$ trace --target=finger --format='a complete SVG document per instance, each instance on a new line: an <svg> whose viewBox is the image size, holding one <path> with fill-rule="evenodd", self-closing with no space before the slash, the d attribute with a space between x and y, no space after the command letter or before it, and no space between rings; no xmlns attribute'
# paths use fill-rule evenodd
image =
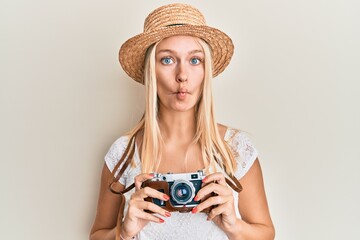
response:
<svg viewBox="0 0 360 240"><path fill-rule="evenodd" d="M204 183L216 182L220 184L221 185L225 186L227 185L224 174L220 172L215 172L217 173L213 173L206 176L202 181Z"/></svg>
<svg viewBox="0 0 360 240"><path fill-rule="evenodd" d="M164 221L163 219L156 216L150 213L148 213L134 206L137 203L132 203L132 207L130 207L130 201L129 203L129 207L127 215L130 219L140 219L150 221L157 223L163 223Z"/></svg>
<svg viewBox="0 0 360 240"><path fill-rule="evenodd" d="M160 199L159 200L167 201L171 198L169 196L157 190L150 187L145 187L137 191L131 195L131 199L142 200L148 197Z"/></svg>
<svg viewBox="0 0 360 240"><path fill-rule="evenodd" d="M145 173L137 175L134 179L135 187L136 190L139 190L141 187L142 183L149 179L153 178L154 175L152 174L146 174Z"/></svg>
<svg viewBox="0 0 360 240"><path fill-rule="evenodd" d="M215 217L220 215L227 216L231 215L234 212L233 209L224 204L225 205L220 205L217 207L212 209L208 215L207 220L213 220Z"/></svg>
<svg viewBox="0 0 360 240"><path fill-rule="evenodd" d="M143 210L147 210L153 213L155 213L161 215L165 217L170 217L171 215L172 214L159 206L151 202L144 201L132 200L131 203L129 201L129 205L130 207L130 203L133 208L135 208L145 211Z"/></svg>
<svg viewBox="0 0 360 240"><path fill-rule="evenodd" d="M203 202L202 202L192 210L192 213L195 213L200 212L205 209L211 206L219 205L223 205L232 206L233 204L233 200L232 196L215 196L209 198Z"/></svg>
<svg viewBox="0 0 360 240"><path fill-rule="evenodd" d="M218 195L224 195L224 196L228 195L232 195L232 191L228 186L224 186L217 183L210 183L200 189L194 199L196 201L198 201L212 193L214 193Z"/></svg>

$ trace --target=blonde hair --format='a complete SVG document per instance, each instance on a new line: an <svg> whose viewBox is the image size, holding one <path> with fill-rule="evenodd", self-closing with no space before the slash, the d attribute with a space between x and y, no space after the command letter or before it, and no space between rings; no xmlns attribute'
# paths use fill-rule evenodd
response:
<svg viewBox="0 0 360 240"><path fill-rule="evenodd" d="M208 44L201 39L195 38L203 49L205 57L205 74L202 86L202 92L199 100L195 108L196 133L192 143L198 143L201 147L202 158L206 166L216 172L216 161L221 166L228 175L233 176L236 166L236 162L228 146L220 135L215 119L212 91L212 61L210 48ZM142 135L141 153L141 166L142 172L146 173L155 172L159 165L161 157L161 147L163 142L158 122L158 108L159 106L157 94L157 85L155 69L155 54L158 42L148 48L145 58L144 77L146 96L145 112L142 118L139 122L129 133L129 139L134 139L138 136ZM135 148L135 143L129 143L129 148ZM115 166L116 170L120 166ZM134 160L131 165L134 166Z"/></svg>

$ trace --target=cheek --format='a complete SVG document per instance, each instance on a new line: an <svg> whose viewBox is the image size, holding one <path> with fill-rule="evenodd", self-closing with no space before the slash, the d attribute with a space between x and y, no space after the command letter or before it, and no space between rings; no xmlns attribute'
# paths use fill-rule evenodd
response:
<svg viewBox="0 0 360 240"><path fill-rule="evenodd" d="M193 76L195 80L196 79L197 82L202 82L204 78L205 74L204 68L202 67L198 67L200 68L195 68L192 73Z"/></svg>
<svg viewBox="0 0 360 240"><path fill-rule="evenodd" d="M196 82L195 84L197 88L201 88L202 85L204 81L204 75L205 77L204 71L199 71L196 78Z"/></svg>
<svg viewBox="0 0 360 240"><path fill-rule="evenodd" d="M160 84L164 85L169 78L170 74L169 70L162 68L156 68L155 72L156 76L156 77L158 84Z"/></svg>
<svg viewBox="0 0 360 240"><path fill-rule="evenodd" d="M158 81L157 84L157 90L158 96L160 94L161 95L164 91L166 88L166 87L162 81Z"/></svg>
<svg viewBox="0 0 360 240"><path fill-rule="evenodd" d="M170 85L167 79L164 75L157 75L157 89L158 95L161 99L163 95L167 95L168 93L172 91L171 84Z"/></svg>

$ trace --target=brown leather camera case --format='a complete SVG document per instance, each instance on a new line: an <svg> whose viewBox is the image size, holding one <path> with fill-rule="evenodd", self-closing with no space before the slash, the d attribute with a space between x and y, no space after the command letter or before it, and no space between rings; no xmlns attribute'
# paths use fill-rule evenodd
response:
<svg viewBox="0 0 360 240"><path fill-rule="evenodd" d="M170 196L170 192L168 182L164 181L145 181L142 185L142 187L150 187L157 190L160 189L164 189L164 193ZM173 207L170 201L170 200L165 202L165 206L161 206L161 207L170 212L177 212L175 211L184 212L189 212L195 207ZM209 194L201 199L201 202L206 200L208 198L216 195L213 193L211 194ZM209 213L214 206L204 209L202 212ZM144 201L153 202L153 198L149 197L148 197L144 199L146 200Z"/></svg>

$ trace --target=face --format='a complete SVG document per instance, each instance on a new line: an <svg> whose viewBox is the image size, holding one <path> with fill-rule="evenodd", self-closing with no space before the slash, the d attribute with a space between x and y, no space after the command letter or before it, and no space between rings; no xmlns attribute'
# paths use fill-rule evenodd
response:
<svg viewBox="0 0 360 240"><path fill-rule="evenodd" d="M162 40L157 46L155 56L155 66L157 82L157 88L158 96L160 101L159 105L160 110L166 109L172 111L178 111L182 112L186 111L193 110L198 101L202 91L202 85L204 78L204 52L200 44L196 40L196 38L189 36L174 36Z"/></svg>

